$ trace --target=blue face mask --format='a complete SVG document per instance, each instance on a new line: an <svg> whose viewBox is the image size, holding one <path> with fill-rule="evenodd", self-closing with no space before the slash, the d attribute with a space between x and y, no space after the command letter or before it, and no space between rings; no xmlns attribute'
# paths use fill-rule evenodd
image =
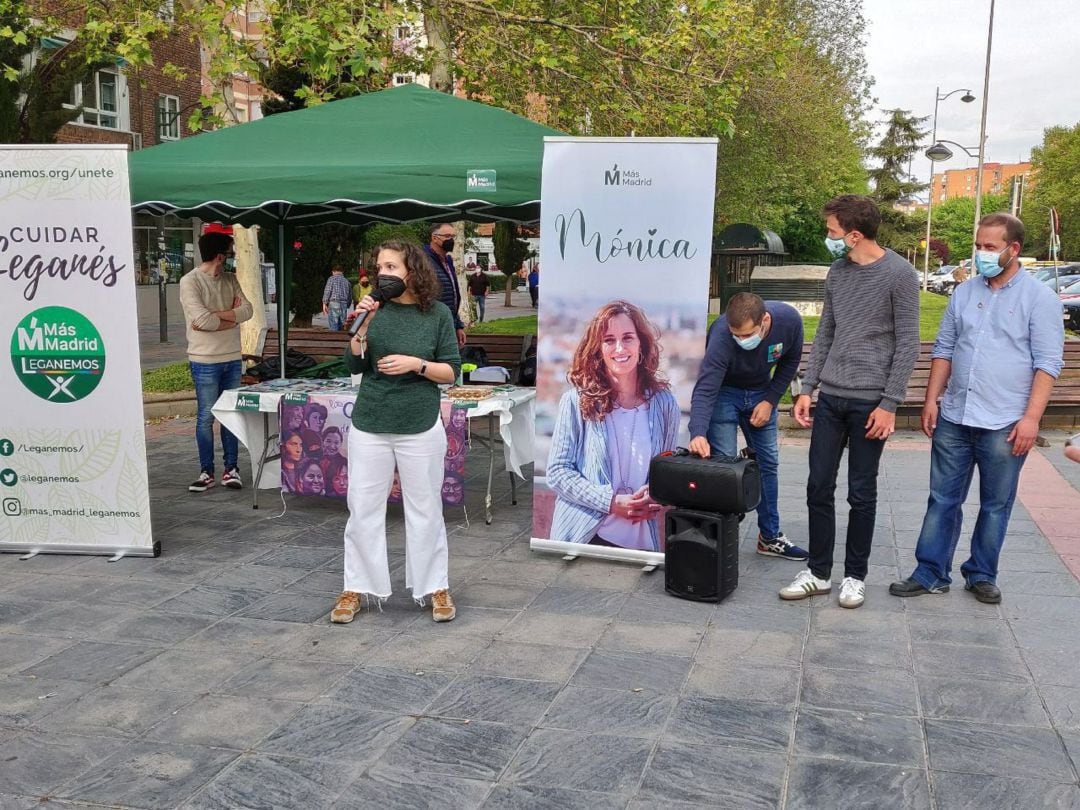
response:
<svg viewBox="0 0 1080 810"><path fill-rule="evenodd" d="M1000 256L1007 248L999 252L981 250L976 252L975 257L975 267L978 273L986 278L992 278L1000 274L1004 269L1000 263Z"/></svg>
<svg viewBox="0 0 1080 810"><path fill-rule="evenodd" d="M762 340L762 336L760 332L756 332L752 335L745 338L740 338L734 335L732 335L735 342L743 349L749 351L756 349L760 344Z"/></svg>
<svg viewBox="0 0 1080 810"><path fill-rule="evenodd" d="M834 259L840 259L845 257L852 248L846 244L843 238L836 238L826 237L824 242L827 249Z"/></svg>

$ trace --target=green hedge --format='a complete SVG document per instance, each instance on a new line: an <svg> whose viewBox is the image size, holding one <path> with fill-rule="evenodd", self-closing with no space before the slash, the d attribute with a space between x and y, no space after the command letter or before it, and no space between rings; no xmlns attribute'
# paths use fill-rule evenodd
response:
<svg viewBox="0 0 1080 810"><path fill-rule="evenodd" d="M193 390L195 386L191 376L189 364L185 361L153 369L143 370L142 375L142 385L144 393L172 393L180 391Z"/></svg>

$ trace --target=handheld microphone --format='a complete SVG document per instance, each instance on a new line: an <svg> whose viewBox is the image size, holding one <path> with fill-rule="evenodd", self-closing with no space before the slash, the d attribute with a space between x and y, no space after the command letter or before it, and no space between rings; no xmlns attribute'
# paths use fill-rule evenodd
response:
<svg viewBox="0 0 1080 810"><path fill-rule="evenodd" d="M398 297L406 291L406 284L403 280L395 276L381 276L378 285L370 294L373 300L380 304ZM356 317L350 327L349 332L350 336L355 336L370 313L370 310L365 310Z"/></svg>

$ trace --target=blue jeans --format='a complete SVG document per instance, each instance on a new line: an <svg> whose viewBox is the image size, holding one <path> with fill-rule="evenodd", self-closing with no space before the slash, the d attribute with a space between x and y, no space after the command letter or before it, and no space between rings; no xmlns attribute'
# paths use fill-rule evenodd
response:
<svg viewBox="0 0 1080 810"><path fill-rule="evenodd" d="M213 428L214 418L210 409L225 390L239 388L241 380L241 360L219 363L189 363L197 397L197 409L196 436L201 470L214 474L214 441ZM222 425L220 429L223 457L223 466L226 471L236 467L238 460L238 439Z"/></svg>
<svg viewBox="0 0 1080 810"><path fill-rule="evenodd" d="M760 470L761 480L761 496L757 509L758 529L764 539L775 539L780 533L780 522L778 510L778 468L779 456L778 445L777 412L774 407L769 421L759 429L750 425L750 417L754 409L765 398L766 390L748 390L725 386L720 390L708 430L708 439L712 453L732 457L738 455L737 434L740 427L748 445L755 453Z"/></svg>
<svg viewBox="0 0 1080 810"><path fill-rule="evenodd" d="M344 326L348 309L348 304L338 301L330 301L328 304L328 311L327 315L328 321L328 328L332 331L341 331Z"/></svg>
<svg viewBox="0 0 1080 810"><path fill-rule="evenodd" d="M939 417L932 441L930 493L916 552L917 566L911 577L928 590L950 584L950 569L962 526L962 505L967 496L975 468L980 472L980 506L971 543L971 556L961 567L962 576L969 585L981 581L996 582L999 559L1016 494L1019 477L1026 456L1012 456L1012 446L1006 439L1013 426L992 430L959 425Z"/></svg>
<svg viewBox="0 0 1080 810"><path fill-rule="evenodd" d="M886 441L866 439L866 422L880 402L843 398L820 393L814 413L809 454L809 475L807 485L807 501L809 521L809 568L815 576L828 580L832 570L836 529L835 494L837 477L845 446L848 451L848 503L850 508L845 551L845 576L865 581L872 544L876 515L878 467Z"/></svg>
<svg viewBox="0 0 1080 810"><path fill-rule="evenodd" d="M478 314L478 321L483 323L485 315L486 296L478 296L474 295L473 299L476 305Z"/></svg>

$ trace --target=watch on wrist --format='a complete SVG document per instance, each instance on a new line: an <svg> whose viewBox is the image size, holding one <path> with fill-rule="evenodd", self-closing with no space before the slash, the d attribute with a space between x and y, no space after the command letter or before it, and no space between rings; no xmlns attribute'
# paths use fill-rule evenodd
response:
<svg viewBox="0 0 1080 810"><path fill-rule="evenodd" d="M418 372L420 376L426 376L426 370L428 364L426 360L422 360L421 365Z"/></svg>

